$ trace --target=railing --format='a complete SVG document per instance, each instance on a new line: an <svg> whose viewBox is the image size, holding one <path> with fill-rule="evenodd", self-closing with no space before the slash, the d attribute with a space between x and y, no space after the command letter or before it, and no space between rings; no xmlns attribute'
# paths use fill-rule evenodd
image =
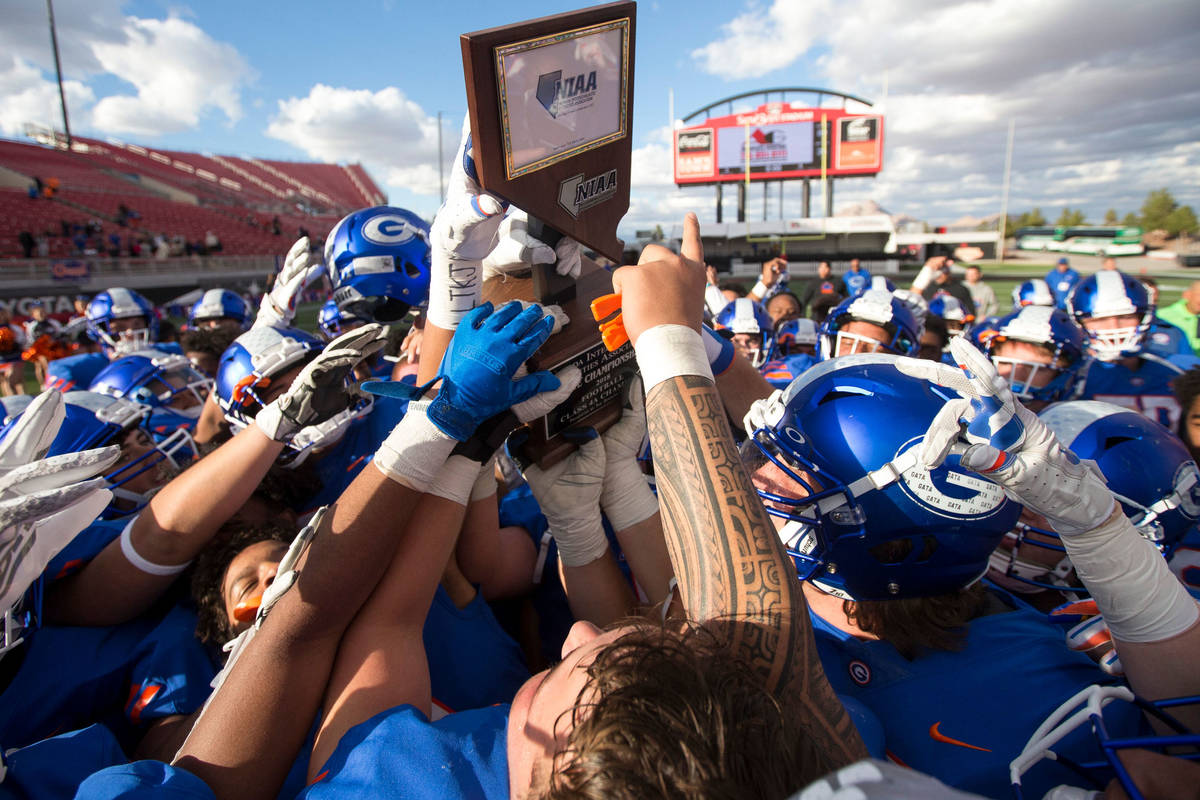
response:
<svg viewBox="0 0 1200 800"><path fill-rule="evenodd" d="M264 276L275 271L282 256L268 255L242 255L238 256L189 256L163 259L149 258L112 258L100 256L86 256L63 258L17 259L0 260L0 285L7 281L101 281L131 276L146 277L217 273L260 273Z"/></svg>

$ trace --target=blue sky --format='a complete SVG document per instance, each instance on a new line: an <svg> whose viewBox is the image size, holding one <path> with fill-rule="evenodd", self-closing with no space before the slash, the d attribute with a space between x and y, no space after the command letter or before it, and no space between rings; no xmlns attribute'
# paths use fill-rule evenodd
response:
<svg viewBox="0 0 1200 800"><path fill-rule="evenodd" d="M1064 206L1081 207L1096 221L1111 206L1123 213L1138 207L1149 189L1167 185L1181 201L1200 206L1200 3L1168 0L1139 4L1086 0L977 0L973 2L902 0L661 0L639 3L632 206L623 230L676 221L687 209L714 216L712 189L676 189L670 179L668 91L674 89L676 117L724 96L770 86L819 85L879 100L887 81L887 146L882 176L838 185L836 207L874 200L888 211L938 223L998 211L1007 120L1018 121L1011 207L1018 211L1037 205L1052 217ZM436 114L443 111L446 149L452 151L466 106L458 34L573 8L554 2L290 2L56 0L56 8L74 130L82 133L171 148L281 158L364 162L394 202L429 216L437 207ZM18 138L25 122L58 123L43 0L7 0L0 38L0 134ZM799 188L788 187L786 214L798 214Z"/></svg>

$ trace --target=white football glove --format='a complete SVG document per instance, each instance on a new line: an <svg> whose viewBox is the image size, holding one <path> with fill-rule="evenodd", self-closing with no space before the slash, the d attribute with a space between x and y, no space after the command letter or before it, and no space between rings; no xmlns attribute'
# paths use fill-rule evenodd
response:
<svg viewBox="0 0 1200 800"><path fill-rule="evenodd" d="M602 435L606 460L603 490L600 499L601 507L616 531L625 530L649 518L659 510L658 499L650 488L639 466L637 458L647 431L644 395L640 376L635 375L629 386L621 418Z"/></svg>
<svg viewBox="0 0 1200 800"><path fill-rule="evenodd" d="M960 336L951 340L951 351L961 369L930 361L899 357L896 367L902 372L955 390L964 397L948 401L929 426L919 456L927 467L938 467L949 453L958 452L962 466L988 476L1029 509L1045 516L1053 529L1066 536L1093 530L1110 517L1116 501L1095 466L1084 463L1060 444L1049 429L1032 413L1015 399L1005 379L998 375L990 359Z"/></svg>
<svg viewBox="0 0 1200 800"><path fill-rule="evenodd" d="M11 608L43 571L52 558L101 513L113 497L103 479L90 477L104 472L120 458L120 447L114 446L44 458L65 417L63 393L48 390L33 401L0 445L0 553L4 554L4 568L0 585L0 611Z"/></svg>
<svg viewBox="0 0 1200 800"><path fill-rule="evenodd" d="M386 330L381 324L373 323L350 331L331 341L317 358L305 366L285 393L264 407L255 418L255 424L273 441L288 442L302 429L322 423L348 408L353 399L345 381L358 363L386 345Z"/></svg>
<svg viewBox="0 0 1200 800"><path fill-rule="evenodd" d="M605 453L602 440L597 437L584 443L562 461L545 469L532 465L524 468L523 473L549 524L549 530L558 545L559 558L564 566L583 566L603 556L608 546L601 519L599 503L604 481Z"/></svg>
<svg viewBox="0 0 1200 800"><path fill-rule="evenodd" d="M528 232L528 216L523 210L514 208L504 219L498 229L498 243L483 261L484 279L499 275L527 270L534 264L555 264L556 273L577 279L581 269L581 256L578 242L568 237L563 236L553 248Z"/></svg>
<svg viewBox="0 0 1200 800"><path fill-rule="evenodd" d="M301 237L293 245L285 258L283 267L277 276L270 292L264 295L254 326L287 327L291 325L295 315L297 299L305 288L320 278L324 271L324 267L312 254L308 237Z"/></svg>
<svg viewBox="0 0 1200 800"><path fill-rule="evenodd" d="M445 202L438 211L431 229L432 267L427 319L442 329L455 330L463 316L481 302L482 260L493 250L506 205L503 201L482 191L476 177L470 137L469 117L465 117L461 141L451 170Z"/></svg>

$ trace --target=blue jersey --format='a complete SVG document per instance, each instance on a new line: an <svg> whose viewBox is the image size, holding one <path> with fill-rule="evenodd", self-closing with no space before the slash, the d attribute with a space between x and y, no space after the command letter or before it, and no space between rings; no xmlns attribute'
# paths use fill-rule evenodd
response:
<svg viewBox="0 0 1200 800"><path fill-rule="evenodd" d="M66 577L78 571L98 554L110 543L120 536L126 526L132 524L136 516L108 520L96 520L72 539L49 563L42 576L51 581Z"/></svg>
<svg viewBox="0 0 1200 800"><path fill-rule="evenodd" d="M1060 272L1056 269L1052 269L1044 278L1054 296L1057 307L1065 310L1067 297L1082 278L1079 273L1069 268L1064 272Z"/></svg>
<svg viewBox="0 0 1200 800"><path fill-rule="evenodd" d="M793 380L817 362L816 356L800 353L779 359L773 360L764 365L760 370L767 381L776 389L786 389Z"/></svg>
<svg viewBox="0 0 1200 800"><path fill-rule="evenodd" d="M848 271L843 276L843 281L846 287L848 296L853 296L862 292L869 288L871 284L871 274L866 270L862 268L859 272Z"/></svg>
<svg viewBox="0 0 1200 800"><path fill-rule="evenodd" d="M1083 376L1079 398L1106 402L1134 410L1160 423L1172 431L1176 431L1181 409L1170 384L1183 370L1174 363L1152 355L1147 354L1139 356L1140 366L1133 372L1118 362L1091 361Z"/></svg>
<svg viewBox="0 0 1200 800"><path fill-rule="evenodd" d="M196 614L177 606L159 618L144 616L122 625L107 627L46 626L36 631L28 640L23 662L0 698L0 747L24 746L64 730L80 728L95 722L104 722L126 745L135 743L146 723L157 718L194 712L210 694L210 683L216 671L207 651L195 638Z"/></svg>
<svg viewBox="0 0 1200 800"><path fill-rule="evenodd" d="M432 722L413 706L403 705L382 712L348 730L315 779L298 797L310 799L380 797L438 800L505 800L509 797L506 740L508 705L454 714ZM77 797L89 800L164 800L184 797L199 800L216 799L209 786L191 772L156 761L142 761L109 767L91 775L80 787Z"/></svg>
<svg viewBox="0 0 1200 800"><path fill-rule="evenodd" d="M109 365L109 359L101 353L85 353L54 360L47 364L45 388L64 392L85 389L91 384L100 371Z"/></svg>
<svg viewBox="0 0 1200 800"><path fill-rule="evenodd" d="M1164 358L1169 358L1173 356L1194 356L1194 351L1185 333L1178 327L1157 316L1152 320L1145 344L1145 349L1149 352Z"/></svg>
<svg viewBox="0 0 1200 800"><path fill-rule="evenodd" d="M1061 629L1046 622L1045 617L997 591L996 598L1015 610L980 617L969 622L964 649L954 652L928 652L909 662L887 642L856 639L813 615L817 647L826 673L836 693L855 698L873 712L883 726L888 756L899 763L932 775L953 787L991 797L1010 796L1008 766L1046 717L1077 691L1107 678L1088 657L1065 648ZM1059 765L1039 764L1023 780L1026 797L1040 797L1054 785L1075 781L1075 775ZM1101 756L1086 726L1070 735L1056 750L1072 757L1089 760ZM1108 720L1110 734L1118 737L1139 731L1138 711L1113 704Z"/></svg>
<svg viewBox="0 0 1200 800"><path fill-rule="evenodd" d="M348 730L318 773L316 780L297 796L309 800L383 796L435 800L475 799L480 800L509 798L506 735L509 705L453 714L433 722L413 706L403 705L382 712Z"/></svg>
<svg viewBox="0 0 1200 800"><path fill-rule="evenodd" d="M307 507L296 511L308 511L335 501L358 474L365 465L371 461L375 452L394 427L403 417L408 405L406 400L383 396L376 396L371 410L367 416L352 423L342 438L325 453L314 459L315 470L322 483L322 489Z"/></svg>
<svg viewBox="0 0 1200 800"><path fill-rule="evenodd" d="M6 769L0 787L0 798L38 798L42 800L71 800L83 780L96 771L126 762L126 756L113 734L104 725L97 724L44 740L2 755Z"/></svg>
<svg viewBox="0 0 1200 800"><path fill-rule="evenodd" d="M439 706L450 711L462 711L511 701L516 692L530 675L519 646L500 626L480 593L464 608L458 609L439 584L423 629L423 639L430 673L432 696Z"/></svg>

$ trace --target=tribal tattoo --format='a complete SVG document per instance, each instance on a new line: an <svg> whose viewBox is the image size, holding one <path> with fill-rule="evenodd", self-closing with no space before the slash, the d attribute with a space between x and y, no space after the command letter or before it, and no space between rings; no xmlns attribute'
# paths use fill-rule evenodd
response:
<svg viewBox="0 0 1200 800"><path fill-rule="evenodd" d="M814 741L825 743L822 748L835 766L865 757L866 752L849 717L827 681L817 653L807 607L794 566L787 555L739 457L725 412L711 380L696 376L683 376L658 383L647 397L647 414L664 530L687 616L692 623L721 628L731 647L763 673L783 703L797 706L798 718L806 719Z"/></svg>

